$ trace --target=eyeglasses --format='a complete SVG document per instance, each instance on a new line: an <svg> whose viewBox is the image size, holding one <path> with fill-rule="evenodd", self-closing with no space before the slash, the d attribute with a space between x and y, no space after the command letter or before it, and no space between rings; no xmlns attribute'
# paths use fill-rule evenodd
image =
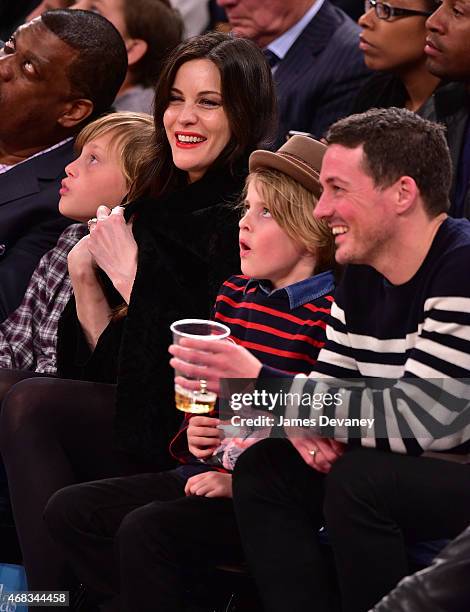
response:
<svg viewBox="0 0 470 612"><path fill-rule="evenodd" d="M373 8L377 17L383 20L390 20L395 17L416 16L422 16L429 17L432 13L432 12L416 10L412 9L400 8L395 7L387 3L376 0L365 0L364 8L366 12Z"/></svg>

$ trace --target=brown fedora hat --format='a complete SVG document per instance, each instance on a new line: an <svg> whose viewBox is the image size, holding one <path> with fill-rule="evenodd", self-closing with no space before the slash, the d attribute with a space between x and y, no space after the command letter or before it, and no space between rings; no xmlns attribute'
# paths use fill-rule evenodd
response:
<svg viewBox="0 0 470 612"><path fill-rule="evenodd" d="M309 137L301 135L294 135L275 152L263 150L257 150L252 153L249 159L249 168L250 172L262 167L274 169L284 173L297 181L319 198L321 194L321 186L319 180L320 169L323 157L327 147L320 142Z"/></svg>

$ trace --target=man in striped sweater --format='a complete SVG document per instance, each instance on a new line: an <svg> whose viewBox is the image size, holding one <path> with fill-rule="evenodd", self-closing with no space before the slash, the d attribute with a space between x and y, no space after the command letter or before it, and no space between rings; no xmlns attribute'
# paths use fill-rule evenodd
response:
<svg viewBox="0 0 470 612"><path fill-rule="evenodd" d="M258 389L282 394L286 391L299 393L293 400L309 396L312 401L270 405L281 422L300 418L312 425L310 431L287 441L273 439L260 442L241 456L234 474L234 500L245 549L267 611L330 611L330 598L321 551L313 530L326 523L334 551L344 611L365 612L409 571L404 543L457 536L470 521L470 469L464 464L470 436L467 380L470 376L470 283L467 279L470 256L470 222L447 217L451 168L442 128L402 109L374 110L339 121L330 130L320 178L324 191L314 215L326 219L335 237L337 262L348 265L334 299L326 343L310 376L288 380L275 371L247 361L239 346L205 354L205 343L187 342L174 354L197 365L175 364L189 376L199 376L202 367L210 387L217 388L219 378L258 378ZM321 433L349 443L348 450L341 458L318 437ZM428 452L450 451L454 462L420 456ZM338 397L339 401L321 401L322 397Z"/></svg>

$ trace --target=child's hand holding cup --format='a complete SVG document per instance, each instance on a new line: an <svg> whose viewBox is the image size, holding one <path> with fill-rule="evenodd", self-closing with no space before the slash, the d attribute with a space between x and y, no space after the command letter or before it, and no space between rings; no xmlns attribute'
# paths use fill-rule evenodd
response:
<svg viewBox="0 0 470 612"><path fill-rule="evenodd" d="M173 323L170 327L173 334L173 343L179 345L181 338L196 338L215 341L227 339L230 334L230 329L226 326L220 323L214 321L199 319L183 319ZM199 390L192 390L186 389L175 383L175 398L176 408L184 412L196 414L204 414L212 412L214 410L217 397L216 393L207 390L207 384L205 380L199 379ZM181 373L175 370L175 376L181 376Z"/></svg>

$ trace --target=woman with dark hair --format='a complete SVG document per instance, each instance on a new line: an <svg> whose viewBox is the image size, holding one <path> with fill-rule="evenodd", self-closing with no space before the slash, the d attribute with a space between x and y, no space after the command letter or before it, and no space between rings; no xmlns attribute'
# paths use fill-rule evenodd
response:
<svg viewBox="0 0 470 612"><path fill-rule="evenodd" d="M64 586L62 557L50 539L42 522L42 512L50 496L59 489L75 482L161 469L172 464L166 447L180 422L174 406L173 375L168 364L169 324L180 317L208 317L215 294L223 280L239 270L237 212L230 204L239 198L246 175L248 155L272 134L275 100L271 73L260 51L250 42L214 32L182 43L169 57L163 69L156 92L154 153L139 187L144 196L114 214L102 205L90 223L91 234L78 243L69 256L69 268L75 296L64 312L59 331L58 362L59 376L97 382L83 382L49 378L28 379L13 386L3 403L0 425L1 448L9 479L12 503L30 589L56 589ZM118 315L114 306L121 304Z"/></svg>
<svg viewBox="0 0 470 612"><path fill-rule="evenodd" d="M427 70L424 49L426 42L426 19L439 7L438 0L394 0L391 4L377 0L365 0L365 12L359 20L359 24L362 28L360 43L366 65L373 70L379 71L358 91L352 113L360 113L373 108L404 107L415 112L424 118L444 124L446 128L446 136L453 163L453 181L451 191L451 215L462 216L457 212L461 207L466 190L457 189L459 174L465 175L460 159L461 149L465 134L462 110L468 107L468 96L464 83L450 82L443 82Z"/></svg>
<svg viewBox="0 0 470 612"><path fill-rule="evenodd" d="M360 37L360 47L364 54L364 60L369 69L378 71L364 86L358 93L353 110L359 113L374 107L405 107L418 113L431 97L441 81L426 70L426 56L424 52L426 34L425 21L437 7L437 0L398 0L391 4L377 0L365 0L365 13L358 19L362 30Z"/></svg>

